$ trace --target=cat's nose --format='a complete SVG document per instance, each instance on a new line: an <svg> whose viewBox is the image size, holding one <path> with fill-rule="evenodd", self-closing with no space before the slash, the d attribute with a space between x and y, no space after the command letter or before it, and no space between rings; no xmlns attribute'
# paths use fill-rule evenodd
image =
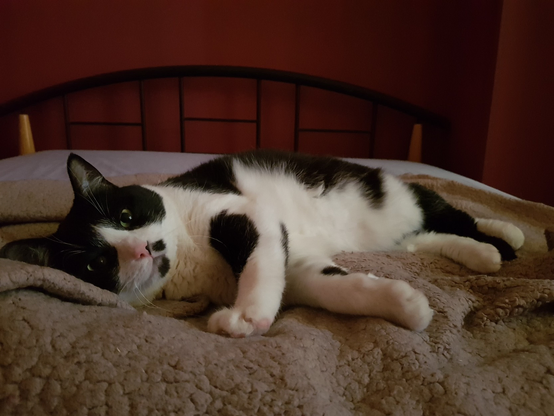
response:
<svg viewBox="0 0 554 416"><path fill-rule="evenodd" d="M151 254L146 244L138 244L133 247L133 249L132 254L134 259L140 259L144 258L151 257Z"/></svg>

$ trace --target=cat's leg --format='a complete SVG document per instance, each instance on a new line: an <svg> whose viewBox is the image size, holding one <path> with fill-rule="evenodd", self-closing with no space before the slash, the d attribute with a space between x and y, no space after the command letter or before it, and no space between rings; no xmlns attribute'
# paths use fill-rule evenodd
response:
<svg viewBox="0 0 554 416"><path fill-rule="evenodd" d="M490 244L480 242L468 237L463 237L451 234L431 233L423 233L411 236L402 241L401 246L410 252L425 252L440 255L462 264L471 269L478 272L485 273L495 272L499 270L501 266L501 256L497 248Z"/></svg>
<svg viewBox="0 0 554 416"><path fill-rule="evenodd" d="M221 243L227 247L232 247L233 251L230 256L224 255L239 277L237 297L232 307L219 310L210 317L208 324L208 331L216 333L226 334L232 337L243 337L255 334L261 334L267 331L273 322L281 305L281 300L285 285L285 270L288 252L286 244L286 230L283 225L261 212L255 212L251 215L239 214L228 214L222 221L223 229L220 234L212 234L212 239ZM236 269L236 260L249 251L245 264ZM249 230L250 237L243 238L245 230Z"/></svg>
<svg viewBox="0 0 554 416"><path fill-rule="evenodd" d="M472 239L480 243L484 243L487 247L472 244L464 240L459 240L448 238L444 238L444 255L456 260L477 271L486 272L496 271L500 266L496 252L498 251L502 260L509 261L517 258L514 248L523 243L523 237L515 227L505 227L495 223L479 222L469 214L452 206L443 198L433 191L415 183L408 185L414 193L418 206L422 209L423 217L422 229L427 232L439 235L449 234ZM420 243L425 249L434 252L441 252L437 247L441 247L439 238L432 238L433 242L424 240ZM477 260L466 262L465 258L473 252L477 254ZM507 235L511 241L504 240L496 235ZM460 241L459 246L454 242ZM496 251L490 247L494 246ZM474 263L475 267L470 264Z"/></svg>
<svg viewBox="0 0 554 416"><path fill-rule="evenodd" d="M475 221L479 231L491 236L499 238L505 241L515 250L517 250L523 246L525 239L523 232L519 228L512 224L504 221L491 219L486 219L476 218Z"/></svg>
<svg viewBox="0 0 554 416"><path fill-rule="evenodd" d="M347 314L380 317L412 330L421 331L427 327L432 319L433 313L424 294L403 281L383 278L377 278L373 275L361 273L351 273L333 264L330 260L322 258L304 261L299 264L291 265L287 271L287 285L285 291L284 303L304 305L321 308L334 312Z"/></svg>

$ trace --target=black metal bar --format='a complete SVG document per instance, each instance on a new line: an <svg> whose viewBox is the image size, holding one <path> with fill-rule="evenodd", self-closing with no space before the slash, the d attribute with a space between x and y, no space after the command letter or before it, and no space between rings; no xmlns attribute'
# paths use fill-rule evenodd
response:
<svg viewBox="0 0 554 416"><path fill-rule="evenodd" d="M147 149L147 138L146 125L145 110L144 87L144 81L140 79L139 84L139 92L140 110L141 126L142 144L143 150L146 151Z"/></svg>
<svg viewBox="0 0 554 416"><path fill-rule="evenodd" d="M191 121L213 122L235 123L257 123L257 119L235 119L217 118L213 118L193 117L186 117L182 120Z"/></svg>
<svg viewBox="0 0 554 416"><path fill-rule="evenodd" d="M71 127L69 111L69 106L68 99L66 94L64 94L63 97L63 104L64 120L66 137L66 141L67 149L72 149L71 131Z"/></svg>
<svg viewBox="0 0 554 416"><path fill-rule="evenodd" d="M188 77L228 77L258 79L289 83L323 89L367 100L399 111L423 120L428 123L444 128L449 128L450 124L448 119L418 106L376 91L346 83L308 75L269 69L223 66L196 66L182 66L160 67L128 70L94 76L72 81L43 89L12 100L0 105L0 116L13 112L41 101L80 90L122 82L137 81L142 79Z"/></svg>
<svg viewBox="0 0 554 416"><path fill-rule="evenodd" d="M73 121L75 122L70 122L67 124L74 125L96 125L115 126L137 126L141 127L143 125L142 122L95 122L77 121Z"/></svg>
<svg viewBox="0 0 554 416"><path fill-rule="evenodd" d="M184 101L183 86L183 82L182 77L178 77L179 99L179 118L180 138L181 152L185 153L185 140L184 117Z"/></svg>
<svg viewBox="0 0 554 416"><path fill-rule="evenodd" d="M293 148L296 153L299 147L299 125L300 109L299 111L300 103L300 85L296 83L295 88L295 96L294 119L294 141Z"/></svg>
<svg viewBox="0 0 554 416"><path fill-rule="evenodd" d="M262 83L261 79L257 79L256 82L256 149L260 149L261 145L261 95Z"/></svg>
<svg viewBox="0 0 554 416"><path fill-rule="evenodd" d="M370 131L362 130L352 130L330 129L325 129L307 128L303 128L298 130L300 131L298 132L309 132L330 133L342 133L363 134L371 134L371 132Z"/></svg>
<svg viewBox="0 0 554 416"><path fill-rule="evenodd" d="M369 139L369 158L373 158L374 156L376 137L377 118L378 114L378 104L374 102L372 104L372 110L370 126Z"/></svg>

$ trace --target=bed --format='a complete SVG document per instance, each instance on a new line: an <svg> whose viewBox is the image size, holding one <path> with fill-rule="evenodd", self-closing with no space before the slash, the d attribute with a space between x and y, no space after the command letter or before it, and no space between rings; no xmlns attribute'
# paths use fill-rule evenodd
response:
<svg viewBox="0 0 554 416"><path fill-rule="evenodd" d="M527 237L518 259L506 264L496 274L480 275L444 258L408 253L342 253L335 261L353 271L371 272L382 277L404 280L425 292L436 315L424 333L410 332L378 318L344 316L305 307L283 309L267 335L234 340L205 332L211 306L203 296L174 301L161 300L134 309L111 294L58 271L0 259L0 414L192 415L197 414L239 415L243 414L354 415L549 415L554 407L554 208L518 199L465 177L427 164L400 160L375 159L369 152L353 162L382 168L409 181L417 181L441 193L450 203L479 217L504 219L519 226ZM68 146L0 160L0 245L14 239L49 234L66 213L73 199L65 172L65 160L71 150L83 156L117 184L153 183L210 159L214 154L151 151L148 147L134 150L81 150L67 141ZM272 81L328 88L337 94L352 93L407 113L420 125L446 126L441 118L397 100L328 81L271 72ZM4 106L3 111L17 112L46 100L108 83L136 81L137 73L126 73L64 85ZM294 121L293 150L302 150L301 123ZM204 76L221 76L220 72L174 72L169 77ZM375 150L376 125L370 125L366 135L375 143L367 148ZM261 77L260 72L242 70L233 76ZM261 125L255 129L256 147L263 142ZM160 73L148 72L152 78Z"/></svg>

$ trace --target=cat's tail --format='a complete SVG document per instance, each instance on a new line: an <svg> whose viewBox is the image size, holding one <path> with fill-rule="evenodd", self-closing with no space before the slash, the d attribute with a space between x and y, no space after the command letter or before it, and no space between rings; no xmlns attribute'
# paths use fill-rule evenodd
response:
<svg viewBox="0 0 554 416"><path fill-rule="evenodd" d="M523 233L516 227L511 224L501 221L476 219L467 213L453 207L435 192L415 183L407 184L414 194L418 205L422 210L424 216L423 229L429 232L452 234L473 239L479 242L491 244L498 250L503 261L509 261L517 258L515 251L523 245Z"/></svg>

